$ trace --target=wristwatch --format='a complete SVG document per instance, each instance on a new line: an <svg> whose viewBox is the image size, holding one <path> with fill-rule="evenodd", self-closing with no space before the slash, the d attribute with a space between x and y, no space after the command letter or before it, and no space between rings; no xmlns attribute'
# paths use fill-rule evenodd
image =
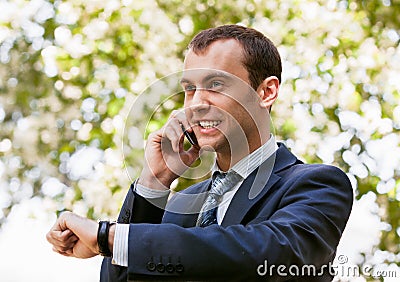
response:
<svg viewBox="0 0 400 282"><path fill-rule="evenodd" d="M109 248L109 232L110 226L111 226L116 223L115 222L105 221L99 221L98 228L97 237L97 241L99 249L100 255L104 256L105 257L112 257L112 253Z"/></svg>

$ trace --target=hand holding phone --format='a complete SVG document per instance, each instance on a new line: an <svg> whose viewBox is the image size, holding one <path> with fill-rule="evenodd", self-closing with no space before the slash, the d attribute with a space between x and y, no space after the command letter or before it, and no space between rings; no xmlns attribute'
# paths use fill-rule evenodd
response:
<svg viewBox="0 0 400 282"><path fill-rule="evenodd" d="M185 136L188 140L191 145L199 147L198 143L197 139L193 131L192 132L188 132L184 127L182 123L181 126L183 132Z"/></svg>

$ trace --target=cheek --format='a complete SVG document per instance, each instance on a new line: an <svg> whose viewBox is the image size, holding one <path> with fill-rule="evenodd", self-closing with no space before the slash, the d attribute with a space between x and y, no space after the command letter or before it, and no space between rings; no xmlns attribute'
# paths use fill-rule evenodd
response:
<svg viewBox="0 0 400 282"><path fill-rule="evenodd" d="M251 112L252 111L251 106L251 102L248 101L243 99L241 100L237 100L229 99L225 105L225 107L228 113L240 123L242 122L242 119L246 119L250 118Z"/></svg>
<svg viewBox="0 0 400 282"><path fill-rule="evenodd" d="M185 111L186 117L188 119L190 119L193 115L193 113L191 109L191 101L185 97L183 107Z"/></svg>
<svg viewBox="0 0 400 282"><path fill-rule="evenodd" d="M240 107L240 106L236 105L232 105L231 107L227 109L226 113L227 117L227 125L228 129L236 131L239 130L243 131L244 129L248 127L249 123L249 118L250 118L249 114Z"/></svg>
<svg viewBox="0 0 400 282"><path fill-rule="evenodd" d="M257 112L252 109L246 108L248 109L246 109L241 106L237 105L234 107L236 112L232 113L231 118L235 120L231 121L234 122L233 126L237 127L239 131L240 130L244 132L248 132L251 131L256 130L255 126L256 124L255 120L257 117L256 118Z"/></svg>

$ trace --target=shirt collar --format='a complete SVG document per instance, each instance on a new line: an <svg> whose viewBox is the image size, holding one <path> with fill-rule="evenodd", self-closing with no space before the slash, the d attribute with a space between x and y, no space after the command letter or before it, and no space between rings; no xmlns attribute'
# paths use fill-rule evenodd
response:
<svg viewBox="0 0 400 282"><path fill-rule="evenodd" d="M232 170L239 174L243 179L247 178L250 174L266 160L275 152L278 148L274 135L271 134L269 140L260 147L248 155L243 158L233 166L230 170ZM216 161L212 172L218 171L222 171L218 167Z"/></svg>

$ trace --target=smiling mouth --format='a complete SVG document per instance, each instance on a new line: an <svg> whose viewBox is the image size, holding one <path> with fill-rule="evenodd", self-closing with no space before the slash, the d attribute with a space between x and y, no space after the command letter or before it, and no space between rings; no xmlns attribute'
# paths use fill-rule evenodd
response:
<svg viewBox="0 0 400 282"><path fill-rule="evenodd" d="M222 121L199 121L199 123L198 123L202 128L209 129L217 127L221 122Z"/></svg>

